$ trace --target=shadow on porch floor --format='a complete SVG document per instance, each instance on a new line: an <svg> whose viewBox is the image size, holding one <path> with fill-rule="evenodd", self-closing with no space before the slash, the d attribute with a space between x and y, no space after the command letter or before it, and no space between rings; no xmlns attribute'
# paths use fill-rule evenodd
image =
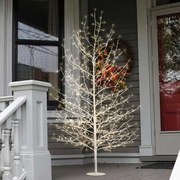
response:
<svg viewBox="0 0 180 180"><path fill-rule="evenodd" d="M53 176L53 180L169 180L169 179L172 169L142 169L140 168L140 164L98 164L99 172L105 172L106 174L105 176L97 177L87 176L86 173L88 172L92 172L93 170L93 164L89 164L87 165L83 165L63 166L56 166L52 168Z"/></svg>

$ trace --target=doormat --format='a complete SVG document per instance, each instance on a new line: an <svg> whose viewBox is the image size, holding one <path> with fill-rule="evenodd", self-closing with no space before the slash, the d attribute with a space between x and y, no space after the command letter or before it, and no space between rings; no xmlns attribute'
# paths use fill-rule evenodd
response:
<svg viewBox="0 0 180 180"><path fill-rule="evenodd" d="M143 165L139 167L136 168L138 169L173 169L174 165L175 162L156 162L156 163L145 165Z"/></svg>

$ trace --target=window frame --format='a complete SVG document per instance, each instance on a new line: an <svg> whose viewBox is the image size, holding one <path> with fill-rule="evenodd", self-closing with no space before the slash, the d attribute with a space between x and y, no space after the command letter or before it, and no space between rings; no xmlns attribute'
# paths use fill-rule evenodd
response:
<svg viewBox="0 0 180 180"><path fill-rule="evenodd" d="M18 39L18 0L14 0L13 5L13 31L12 38L13 42L12 49L12 81L17 81L17 75L18 55L18 45L26 45L45 46L53 46L58 48L58 63L59 69L61 64L62 68L63 70L64 68L64 62L63 57L64 53L63 51L62 42L64 38L64 0L58 1L58 19L59 21L58 26L59 31L58 32L58 39L57 41L49 40L42 40L22 39ZM63 73L59 71L58 74L58 80L59 78L58 84L60 93L58 97L60 101L63 97L63 95L65 91L65 89L63 81ZM55 100L53 101L47 101L48 109L48 110L52 110L59 109L59 102Z"/></svg>

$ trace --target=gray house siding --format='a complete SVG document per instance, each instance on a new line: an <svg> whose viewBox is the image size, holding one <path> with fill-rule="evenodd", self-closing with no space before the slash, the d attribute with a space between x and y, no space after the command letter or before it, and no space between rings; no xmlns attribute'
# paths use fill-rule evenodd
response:
<svg viewBox="0 0 180 180"><path fill-rule="evenodd" d="M137 23L136 0L128 0L124 1L120 0L119 1L113 0L110 3L109 0L90 0L88 1L89 13L93 12L94 8L96 8L98 13L98 11L103 11L103 17L106 22L106 30L110 29L112 24L116 25L115 26L115 31L117 36L120 35L122 36L123 40L125 40L130 47L130 49L132 53L133 60L133 64L130 75L127 79L129 89L127 93L129 94L133 94L133 96L130 100L130 105L134 104L135 106L139 106L140 103L139 98L139 79L138 58L138 51L137 30ZM139 152L140 140L140 111L135 111L132 123L134 124L133 128L139 128L138 132L139 136L138 137L134 142L133 144L130 144L126 147L113 149L112 152L121 153L137 153Z"/></svg>
<svg viewBox="0 0 180 180"><path fill-rule="evenodd" d="M53 124L49 124L48 127L48 148L52 156L53 155L63 155L67 154L65 155L72 154L81 154L82 152L83 151L79 148L77 148L71 145L72 144L68 144L61 142L57 142L54 138L53 140L54 135L57 136L58 136L59 133L62 133L55 127L55 123Z"/></svg>
<svg viewBox="0 0 180 180"><path fill-rule="evenodd" d="M136 105L134 106L139 106L140 103L139 98L139 80L138 57L138 52L137 29L137 21L136 4L136 0L117 1L113 0L109 4L109 0L88 0L88 10L90 14L95 7L99 11L104 11L103 17L106 22L106 28L108 31L112 24L115 24L116 35L121 35L123 39L127 42L130 47L132 54L133 60L133 64L130 76L127 79L128 85L129 87L128 94L133 94L133 96L130 100L130 103ZM83 153L81 149L73 147L73 146L58 142L52 139L53 135L60 133L56 129L53 124L49 124L48 128L49 144L49 149L52 155L74 154L78 154ZM138 138L134 142L126 147L113 149L112 152L119 153L138 153L140 144L140 111L135 111L132 123L134 124L133 128L139 129L137 133L139 134Z"/></svg>

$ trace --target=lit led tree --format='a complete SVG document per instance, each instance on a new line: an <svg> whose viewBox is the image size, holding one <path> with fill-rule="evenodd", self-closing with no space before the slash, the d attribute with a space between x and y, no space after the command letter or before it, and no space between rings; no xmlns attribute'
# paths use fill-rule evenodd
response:
<svg viewBox="0 0 180 180"><path fill-rule="evenodd" d="M81 147L84 149L92 150L94 153L94 172L87 174L94 175L102 175L104 174L97 171L97 151L110 151L114 148L124 146L132 142L137 136L137 129L133 130L131 121L132 119L132 113L138 109L132 106L130 107L128 103L130 96L126 94L127 89L126 80L131 64L131 60L128 54L127 48L120 38L113 40L115 32L113 26L107 34L103 28L104 22L101 13L100 17L96 17L96 13L92 14L93 22L90 34L86 18L82 25L82 29L74 32L72 40L73 45L75 46L81 56L80 61L75 57L72 54L69 50L65 50L65 55L66 67L68 67L64 73L65 83L71 93L66 96L64 94L64 100L60 102L62 110L58 115L58 119L62 120L63 124L62 126L57 126L63 133L59 136L54 137L59 141L69 143L75 146ZM75 73L78 74L78 78L74 76ZM119 61L123 62L118 65Z"/></svg>

